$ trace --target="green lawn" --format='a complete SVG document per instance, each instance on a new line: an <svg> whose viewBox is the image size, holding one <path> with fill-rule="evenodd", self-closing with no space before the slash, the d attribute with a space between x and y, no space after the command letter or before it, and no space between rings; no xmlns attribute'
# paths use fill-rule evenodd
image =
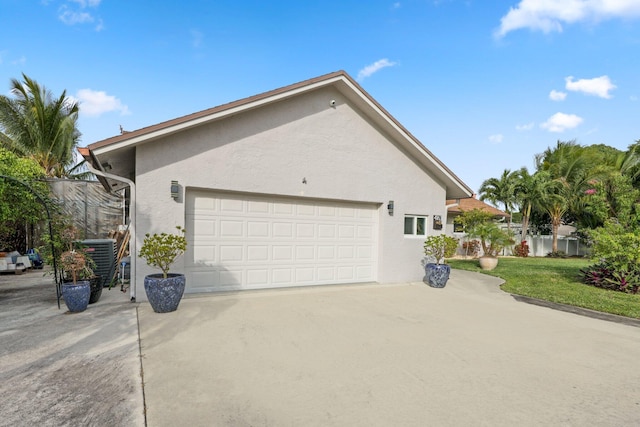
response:
<svg viewBox="0 0 640 427"><path fill-rule="evenodd" d="M478 264L478 260L471 260L451 259L446 261L454 268L479 272L499 277L507 281L501 286L504 291L514 294L591 309L602 312L620 315L633 318L640 318L640 294L635 295L601 289L581 283L579 270L591 263L585 259L529 258L500 258L497 268L492 271L482 271Z"/></svg>

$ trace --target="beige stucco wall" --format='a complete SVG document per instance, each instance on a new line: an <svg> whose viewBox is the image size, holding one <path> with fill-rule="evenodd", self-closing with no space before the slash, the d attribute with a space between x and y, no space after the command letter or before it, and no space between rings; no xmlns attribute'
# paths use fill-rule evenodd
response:
<svg viewBox="0 0 640 427"><path fill-rule="evenodd" d="M171 231L177 225L185 226L184 192L187 187L311 198L345 200L380 203L378 281L384 283L422 280L423 239L403 237L404 214L430 215L428 234L432 234L432 214L446 217L445 202L445 188L437 182L420 166L332 88L325 88L286 100L138 146L136 153L137 218L138 246L145 232ZM137 274L138 298L143 299L142 285L144 276L152 272L143 261L139 261ZM171 200L169 191L171 179L179 181L182 194L178 201ZM385 206L392 199L395 205L394 215L390 217ZM173 270L180 272L185 266L181 258ZM336 101L335 107L330 106L331 99Z"/></svg>

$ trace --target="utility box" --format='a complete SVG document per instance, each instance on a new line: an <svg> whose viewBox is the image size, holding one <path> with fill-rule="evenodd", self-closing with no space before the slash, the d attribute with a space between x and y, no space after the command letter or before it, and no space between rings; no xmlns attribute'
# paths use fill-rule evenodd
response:
<svg viewBox="0 0 640 427"><path fill-rule="evenodd" d="M93 261L95 263L94 274L101 276L102 287L109 286L115 274L116 268L117 249L116 240L112 239L87 239L79 242L80 246Z"/></svg>

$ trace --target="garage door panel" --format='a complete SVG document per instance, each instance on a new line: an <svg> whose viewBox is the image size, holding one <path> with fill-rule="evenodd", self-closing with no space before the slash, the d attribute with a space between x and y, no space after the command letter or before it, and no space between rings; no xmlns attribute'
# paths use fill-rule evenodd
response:
<svg viewBox="0 0 640 427"><path fill-rule="evenodd" d="M293 247L286 245L288 246L273 246L272 253L272 259L274 262L283 261L293 261Z"/></svg>
<svg viewBox="0 0 640 427"><path fill-rule="evenodd" d="M272 271L273 277L272 282L277 285L293 285L293 269L289 268L274 268Z"/></svg>
<svg viewBox="0 0 640 427"><path fill-rule="evenodd" d="M333 246L318 246L318 259L321 260L334 260L335 258L335 254L336 248Z"/></svg>
<svg viewBox="0 0 640 427"><path fill-rule="evenodd" d="M231 220L220 220L220 232L219 234L222 239L230 237L243 237L243 233L244 223L243 221Z"/></svg>
<svg viewBox="0 0 640 427"><path fill-rule="evenodd" d="M337 267L337 278L340 280L350 281L354 279L355 279L354 271L354 267L350 266L341 266Z"/></svg>
<svg viewBox="0 0 640 427"><path fill-rule="evenodd" d="M303 239L311 239L315 238L315 228L316 230L315 224L311 223L297 223L295 225L296 233L296 237Z"/></svg>
<svg viewBox="0 0 640 427"><path fill-rule="evenodd" d="M353 225L340 225L338 228L338 235L340 239L350 239L354 237L355 237L355 228L357 228Z"/></svg>
<svg viewBox="0 0 640 427"><path fill-rule="evenodd" d="M269 203L266 201L248 201L247 204L247 212L251 214L264 214L269 213Z"/></svg>
<svg viewBox="0 0 640 427"><path fill-rule="evenodd" d="M295 211L298 216L311 216L315 215L316 211L315 210L315 206L303 204L299 204L295 206Z"/></svg>
<svg viewBox="0 0 640 427"><path fill-rule="evenodd" d="M186 223L190 244L186 253L187 292L252 289L275 287L375 281L377 269L377 226L380 205L288 199L230 193L218 193L199 190L186 190Z"/></svg>
<svg viewBox="0 0 640 427"><path fill-rule="evenodd" d="M224 198L220 199L219 198L220 210L221 213L238 213L243 212L244 202L240 199L235 199Z"/></svg>
<svg viewBox="0 0 640 427"><path fill-rule="evenodd" d="M247 285L250 286L263 285L269 282L269 270L266 268L259 268L255 269L247 269Z"/></svg>
<svg viewBox="0 0 640 427"><path fill-rule="evenodd" d="M215 255L216 251L216 247L212 245L213 246L202 246L198 245L193 247L194 259L195 263L215 263L216 261Z"/></svg>
<svg viewBox="0 0 640 427"><path fill-rule="evenodd" d="M264 237L269 237L270 233L270 224L265 221L247 221L247 237L250 239Z"/></svg>
<svg viewBox="0 0 640 427"><path fill-rule="evenodd" d="M294 224L288 223L277 222L272 225L273 234L272 234L274 238L293 238L294 234L293 232Z"/></svg>
<svg viewBox="0 0 640 427"><path fill-rule="evenodd" d="M213 237L216 236L216 228L217 224L215 219L200 219L194 221L193 226L193 232L194 236L209 236Z"/></svg>
<svg viewBox="0 0 640 427"><path fill-rule="evenodd" d="M308 267L304 268L296 268L295 273L295 277L296 283L307 284L313 283L315 279L314 268L312 267Z"/></svg>
<svg viewBox="0 0 640 427"><path fill-rule="evenodd" d="M221 263L237 261L243 261L243 251L244 247L240 245L234 246L229 245L220 246L220 261Z"/></svg>
<svg viewBox="0 0 640 427"><path fill-rule="evenodd" d="M311 261L315 260L315 247L313 246L296 246L296 260L301 261Z"/></svg>

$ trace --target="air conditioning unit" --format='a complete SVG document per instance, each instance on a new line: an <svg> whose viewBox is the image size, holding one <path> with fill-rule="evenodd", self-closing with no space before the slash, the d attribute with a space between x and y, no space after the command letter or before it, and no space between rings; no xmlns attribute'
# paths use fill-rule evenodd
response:
<svg viewBox="0 0 640 427"><path fill-rule="evenodd" d="M111 281L114 276L116 269L117 247L115 239L87 239L79 242L79 243L82 248L95 264L94 273L101 277L102 287L109 286Z"/></svg>

